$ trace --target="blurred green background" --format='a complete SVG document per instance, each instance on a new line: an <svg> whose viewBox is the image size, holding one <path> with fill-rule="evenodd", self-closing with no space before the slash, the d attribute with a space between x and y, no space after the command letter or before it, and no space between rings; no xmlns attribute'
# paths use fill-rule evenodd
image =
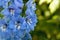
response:
<svg viewBox="0 0 60 40"><path fill-rule="evenodd" d="M36 12L38 21L34 31L31 32L32 40L60 40L60 0L34 0L36 3L36 8L37 8Z"/></svg>

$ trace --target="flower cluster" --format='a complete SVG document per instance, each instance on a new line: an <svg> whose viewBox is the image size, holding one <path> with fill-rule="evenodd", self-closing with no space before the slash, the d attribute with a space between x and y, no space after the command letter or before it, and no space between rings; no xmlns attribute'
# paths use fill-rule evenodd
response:
<svg viewBox="0 0 60 40"><path fill-rule="evenodd" d="M34 30L34 26L35 27L37 22L37 18L35 13L36 7L36 5L33 0L29 0L24 4L23 0L0 0L1 4L0 2L0 8L3 8L3 10L0 10L0 16L2 15L2 18L0 17L0 40L30 40L28 39L32 40L31 37L32 36L28 33L32 30ZM25 14L23 13L22 13L24 5L25 6L26 6ZM22 14L25 15L25 16L20 15Z"/></svg>

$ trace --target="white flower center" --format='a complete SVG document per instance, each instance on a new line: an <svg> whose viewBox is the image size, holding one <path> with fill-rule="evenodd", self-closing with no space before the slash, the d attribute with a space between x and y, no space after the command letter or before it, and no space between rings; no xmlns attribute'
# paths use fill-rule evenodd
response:
<svg viewBox="0 0 60 40"><path fill-rule="evenodd" d="M5 32L6 30L6 25L2 25L0 28L1 30Z"/></svg>
<svg viewBox="0 0 60 40"><path fill-rule="evenodd" d="M27 22L30 26L32 22L31 19L28 19Z"/></svg>
<svg viewBox="0 0 60 40"><path fill-rule="evenodd" d="M14 15L15 10L10 10L11 15Z"/></svg>
<svg viewBox="0 0 60 40"><path fill-rule="evenodd" d="M15 22L15 28L17 28L19 30L21 26L20 27L20 23Z"/></svg>

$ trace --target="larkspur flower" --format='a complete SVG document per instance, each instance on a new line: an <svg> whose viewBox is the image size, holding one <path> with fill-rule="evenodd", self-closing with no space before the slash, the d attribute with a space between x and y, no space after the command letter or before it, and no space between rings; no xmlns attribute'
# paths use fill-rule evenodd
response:
<svg viewBox="0 0 60 40"><path fill-rule="evenodd" d="M20 16L17 18L16 17L15 25L19 27L16 27L18 30L20 25L20 29L26 29L26 23L24 18Z"/></svg>
<svg viewBox="0 0 60 40"><path fill-rule="evenodd" d="M12 16L10 15L17 16L22 12L22 9L19 9L17 6L16 8L14 4L13 4L11 5L7 8L1 11L2 14L6 16Z"/></svg>
<svg viewBox="0 0 60 40"><path fill-rule="evenodd" d="M26 16L27 15L25 19L27 24L27 32L31 32L29 31L34 30L34 26L35 27L37 22L37 18L35 13L36 7L35 9L36 4L31 0L30 0L26 3L27 9L25 12ZM33 22L33 20L34 20L34 21Z"/></svg>
<svg viewBox="0 0 60 40"><path fill-rule="evenodd" d="M30 32L32 30L34 30L34 28L36 25L37 20L35 19L37 19L36 16L37 15L33 16L28 16L24 19L26 19L27 26L25 27L27 27L27 31ZM34 21L33 22L33 20L34 20Z"/></svg>
<svg viewBox="0 0 60 40"><path fill-rule="evenodd" d="M14 4L12 4L7 8L11 11L9 12L13 12L12 15L14 13L19 15L22 11L22 9L18 7Z"/></svg>
<svg viewBox="0 0 60 40"><path fill-rule="evenodd" d="M27 8L31 9L32 10L36 10L36 3L35 5L34 0L29 0L26 4Z"/></svg>
<svg viewBox="0 0 60 40"><path fill-rule="evenodd" d="M5 20L3 19L1 20L0 21L0 36L1 40L5 40L10 37L10 33L8 29L8 26ZM2 23L1 24L1 22L2 22Z"/></svg>
<svg viewBox="0 0 60 40"><path fill-rule="evenodd" d="M33 0L28 0L26 4L23 3L23 0L0 0L1 3L0 6L1 7L5 8L1 11L0 12L1 15L2 13L3 17L4 18L0 18L0 39L3 40L32 40L31 35L28 33L33 30L34 30L34 26L35 27L37 22L37 18L35 13L36 7L36 5ZM25 11L25 15L27 16L22 16L21 13L22 15L23 8L25 5L27 9ZM7 3L11 2L10 3L10 4ZM4 3L5 3L5 4L4 5ZM23 12L23 14L24 14L24 13ZM5 38L5 36L6 36L6 37Z"/></svg>
<svg viewBox="0 0 60 40"><path fill-rule="evenodd" d="M16 30L17 30L24 29L22 30L26 29L26 23L23 17L17 16L19 17L12 17L9 23L9 28Z"/></svg>

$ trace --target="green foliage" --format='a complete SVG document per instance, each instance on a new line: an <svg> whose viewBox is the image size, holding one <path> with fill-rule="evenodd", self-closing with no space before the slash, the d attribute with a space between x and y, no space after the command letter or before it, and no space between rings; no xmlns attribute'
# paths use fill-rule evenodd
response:
<svg viewBox="0 0 60 40"><path fill-rule="evenodd" d="M0 18L1 20L4 16L5 15L0 14Z"/></svg>

